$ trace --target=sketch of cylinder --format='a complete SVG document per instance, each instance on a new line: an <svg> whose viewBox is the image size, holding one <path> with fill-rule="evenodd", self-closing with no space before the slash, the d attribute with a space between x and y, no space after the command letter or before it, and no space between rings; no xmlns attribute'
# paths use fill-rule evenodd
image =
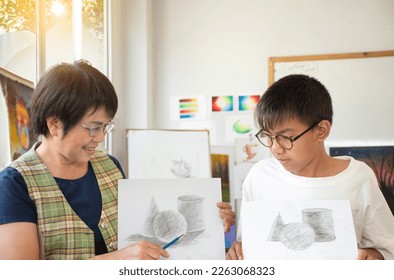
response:
<svg viewBox="0 0 394 280"><path fill-rule="evenodd" d="M331 209L321 208L308 208L302 210L302 219L304 224L308 225L312 228L315 233L315 242L325 242L332 241L336 239L334 228L334 225L332 211Z"/></svg>
<svg viewBox="0 0 394 280"><path fill-rule="evenodd" d="M177 198L177 208L178 212L182 214L185 218L187 223L187 232L193 232L205 230L206 226L204 204L205 198L200 196L194 195L184 195Z"/></svg>

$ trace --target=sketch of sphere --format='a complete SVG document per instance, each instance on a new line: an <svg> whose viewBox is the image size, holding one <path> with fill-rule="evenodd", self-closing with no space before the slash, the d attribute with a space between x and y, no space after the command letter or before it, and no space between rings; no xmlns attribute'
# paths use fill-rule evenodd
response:
<svg viewBox="0 0 394 280"><path fill-rule="evenodd" d="M153 230L157 238L164 242L169 242L182 234L185 234L187 229L187 224L185 219L183 215L178 212L174 210L166 210L158 213L155 217L153 221Z"/></svg>
<svg viewBox="0 0 394 280"><path fill-rule="evenodd" d="M307 248L313 244L315 240L315 234L312 228L307 225L300 223L290 223L283 226L279 234L279 241L285 246L289 249L294 250L303 250Z"/></svg>

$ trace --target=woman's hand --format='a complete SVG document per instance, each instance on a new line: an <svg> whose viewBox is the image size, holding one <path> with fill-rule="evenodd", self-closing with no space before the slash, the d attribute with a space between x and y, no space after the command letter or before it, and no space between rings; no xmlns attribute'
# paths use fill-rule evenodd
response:
<svg viewBox="0 0 394 280"><path fill-rule="evenodd" d="M117 251L101 255L96 256L92 259L102 259L123 260L158 260L161 256L167 258L171 255L167 251L163 249L159 245L142 240L138 242L131 244Z"/></svg>
<svg viewBox="0 0 394 280"><path fill-rule="evenodd" d="M229 203L223 202L219 202L218 204L217 202L217 206L220 210L219 211L220 217L223 221L224 228L224 232L228 232L230 231L230 227L235 223L235 213L236 212L232 211L232 207Z"/></svg>
<svg viewBox="0 0 394 280"><path fill-rule="evenodd" d="M237 241L233 243L233 244L229 250L226 255L226 260L243 260L242 246L242 242L241 241Z"/></svg>

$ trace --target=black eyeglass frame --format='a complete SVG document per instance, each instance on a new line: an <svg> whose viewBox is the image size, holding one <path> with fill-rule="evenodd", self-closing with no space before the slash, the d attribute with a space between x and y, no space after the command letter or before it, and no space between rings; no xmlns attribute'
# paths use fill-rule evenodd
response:
<svg viewBox="0 0 394 280"><path fill-rule="evenodd" d="M273 146L273 140L275 139L280 146L284 149L287 150L291 150L293 147L293 143L297 140L302 136L312 129L322 121L318 121L304 131L300 134L294 137L290 137L282 135L280 135L272 136L266 133L263 133L261 132L265 130L263 129L259 130L255 135L255 136L260 143L264 146L270 148ZM291 144L291 147L289 148L283 147L279 142L277 139L277 137L281 137L289 140ZM267 145L263 143L259 136L259 135L263 134L266 137L271 139L271 145Z"/></svg>

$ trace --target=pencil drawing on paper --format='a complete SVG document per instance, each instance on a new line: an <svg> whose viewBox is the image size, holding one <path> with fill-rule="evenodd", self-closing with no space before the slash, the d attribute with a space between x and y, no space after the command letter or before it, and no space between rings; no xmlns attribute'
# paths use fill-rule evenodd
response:
<svg viewBox="0 0 394 280"><path fill-rule="evenodd" d="M191 175L192 167L190 163L186 161L185 161L181 156L179 160L177 159L170 161L172 162L171 171L176 177L183 178L187 178L191 177Z"/></svg>
<svg viewBox="0 0 394 280"><path fill-rule="evenodd" d="M280 242L286 247L291 250L304 250L313 245L314 242L329 242L336 239L334 228L333 218L331 209L323 208L307 208L302 210L302 223L289 223L285 224L280 212L275 218L268 236L267 241Z"/></svg>
<svg viewBox="0 0 394 280"><path fill-rule="evenodd" d="M183 234L183 238L173 245L172 247L181 247L198 243L200 239L208 237L208 233L206 233L206 216L204 203L205 199L204 197L196 195L184 195L176 197L176 210L172 209L168 209L160 211L154 197L151 198L146 214L143 226L139 232L130 234L126 237L126 241L135 241L144 240L156 243L162 246Z"/></svg>

